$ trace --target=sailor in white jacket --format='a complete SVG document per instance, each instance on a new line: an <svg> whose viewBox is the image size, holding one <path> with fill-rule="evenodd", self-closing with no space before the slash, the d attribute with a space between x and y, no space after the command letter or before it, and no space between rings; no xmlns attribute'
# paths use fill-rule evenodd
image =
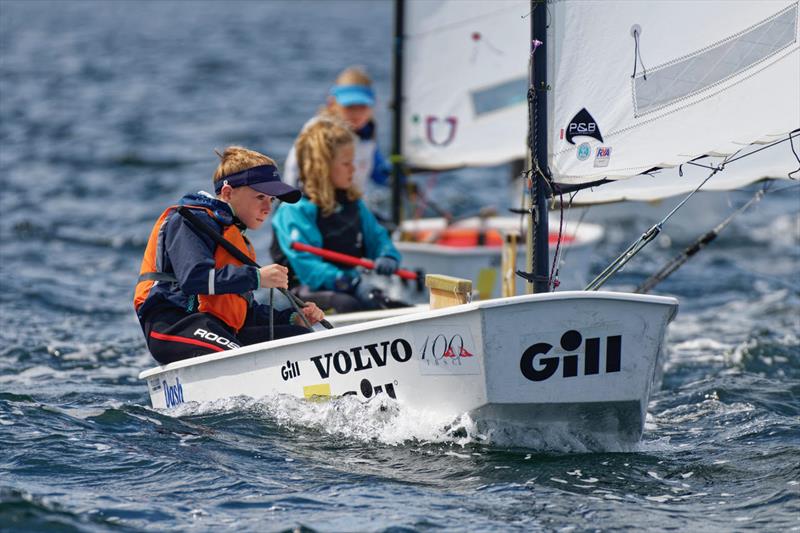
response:
<svg viewBox="0 0 800 533"><path fill-rule="evenodd" d="M391 168L378 147L376 137L376 127L373 116L373 110L375 99L371 84L371 79L360 69L356 67L347 68L337 77L336 84L331 88L326 107L321 110L320 115L333 115L342 119L351 127L357 138L354 161L355 168L354 183L362 191L366 189L368 179L379 185L388 186ZM293 186L302 187L298 182L299 172L294 145L288 154L284 167L283 178L284 182ZM303 131L319 119L315 116L304 125Z"/></svg>

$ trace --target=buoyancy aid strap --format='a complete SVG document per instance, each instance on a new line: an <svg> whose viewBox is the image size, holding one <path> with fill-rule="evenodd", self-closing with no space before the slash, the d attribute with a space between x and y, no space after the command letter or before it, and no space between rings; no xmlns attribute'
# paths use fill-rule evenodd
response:
<svg viewBox="0 0 800 533"><path fill-rule="evenodd" d="M260 268L258 264L253 259L248 257L232 243L223 238L222 235L215 232L200 220L189 210L182 206L177 209L178 213L194 226L199 231L203 232L228 251L231 255L239 260L244 264ZM305 323L308 328L311 329L311 325L305 317L299 307L305 307L306 303L304 302L291 292L285 289L278 289L282 294L288 298L295 310ZM328 321L323 319L319 323L329 330L334 328Z"/></svg>
<svg viewBox="0 0 800 533"><path fill-rule="evenodd" d="M178 281L174 274L163 272L148 272L140 275L137 282L148 281L155 281L174 282Z"/></svg>
<svg viewBox="0 0 800 533"><path fill-rule="evenodd" d="M199 219L185 206L181 206L176 211L182 216L197 230L208 236L227 251L235 258L245 265L254 266L259 269L258 264L221 235L210 228Z"/></svg>

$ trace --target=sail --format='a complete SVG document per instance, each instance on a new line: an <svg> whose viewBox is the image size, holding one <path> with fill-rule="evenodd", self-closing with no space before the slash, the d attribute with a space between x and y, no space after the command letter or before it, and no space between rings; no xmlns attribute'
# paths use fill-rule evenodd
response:
<svg viewBox="0 0 800 533"><path fill-rule="evenodd" d="M702 0L653 2L561 0L548 5L551 18L548 30L548 76L552 90L548 99L549 165L556 183L578 184L637 175L654 167L671 167L707 154L729 155L752 143L779 139L800 126L800 47L797 0L763 0L752 2Z"/></svg>
<svg viewBox="0 0 800 533"><path fill-rule="evenodd" d="M702 158L694 162L675 167L658 170L579 191L569 202L574 206L625 201L654 201L676 195L689 193L702 185L702 190L707 192L735 190L764 179L787 179L800 177L800 160L795 156L790 143L786 141L776 146L751 145L730 157L732 163L725 165L725 158L719 156ZM723 170L708 179L712 169L724 165ZM793 139L796 149L800 155L800 135Z"/></svg>
<svg viewBox="0 0 800 533"><path fill-rule="evenodd" d="M655 174L636 177L627 185L615 183L595 188L575 198L582 203L664 198L693 189L706 172L684 166L682 175L672 167L707 154L728 155L755 143L779 139L800 126L800 29L797 0L763 0L748 3L734 0L662 1L656 2L557 0L548 4L549 126L550 168L557 183L576 184L635 176L658 166L665 169ZM403 154L410 169L442 169L466 166L489 166L527 157L528 112L526 103L530 34L530 3L526 0L481 1L443 0L407 0L404 33ZM788 142L758 157L758 166L739 160L707 182L703 190L731 190L766 177L784 177L793 169Z"/></svg>
<svg viewBox="0 0 800 533"><path fill-rule="evenodd" d="M528 63L530 35L529 0L503 0L481 1L446 0L438 2L427 0L410 0L405 3L403 110L403 154L408 167L420 169L440 169L467 166L486 166L526 157Z"/></svg>

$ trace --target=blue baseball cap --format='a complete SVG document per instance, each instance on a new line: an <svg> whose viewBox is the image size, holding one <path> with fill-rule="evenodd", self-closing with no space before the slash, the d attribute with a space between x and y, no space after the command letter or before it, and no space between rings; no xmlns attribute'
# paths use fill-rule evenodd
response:
<svg viewBox="0 0 800 533"><path fill-rule="evenodd" d="M260 192L270 196L276 197L284 202L291 203L295 203L300 200L302 193L297 189L281 181L280 176L276 167L272 165L261 165L244 170L224 177L215 183L215 190L218 195L225 184L235 187L248 186Z"/></svg>
<svg viewBox="0 0 800 533"><path fill-rule="evenodd" d="M362 85L339 85L331 88L330 93L341 106L366 105L370 107L374 106L375 100L373 91L370 87Z"/></svg>

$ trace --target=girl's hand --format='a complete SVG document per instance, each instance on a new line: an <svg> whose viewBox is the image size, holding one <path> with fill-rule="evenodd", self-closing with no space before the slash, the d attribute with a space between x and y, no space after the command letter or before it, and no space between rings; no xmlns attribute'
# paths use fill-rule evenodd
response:
<svg viewBox="0 0 800 533"><path fill-rule="evenodd" d="M324 319L325 316L323 311L315 304L311 302L307 302L307 305L301 309L303 314L309 322L312 325L317 323Z"/></svg>
<svg viewBox="0 0 800 533"><path fill-rule="evenodd" d="M276 264L270 264L259 269L260 281L261 288L279 288L288 289L288 270L286 267Z"/></svg>

